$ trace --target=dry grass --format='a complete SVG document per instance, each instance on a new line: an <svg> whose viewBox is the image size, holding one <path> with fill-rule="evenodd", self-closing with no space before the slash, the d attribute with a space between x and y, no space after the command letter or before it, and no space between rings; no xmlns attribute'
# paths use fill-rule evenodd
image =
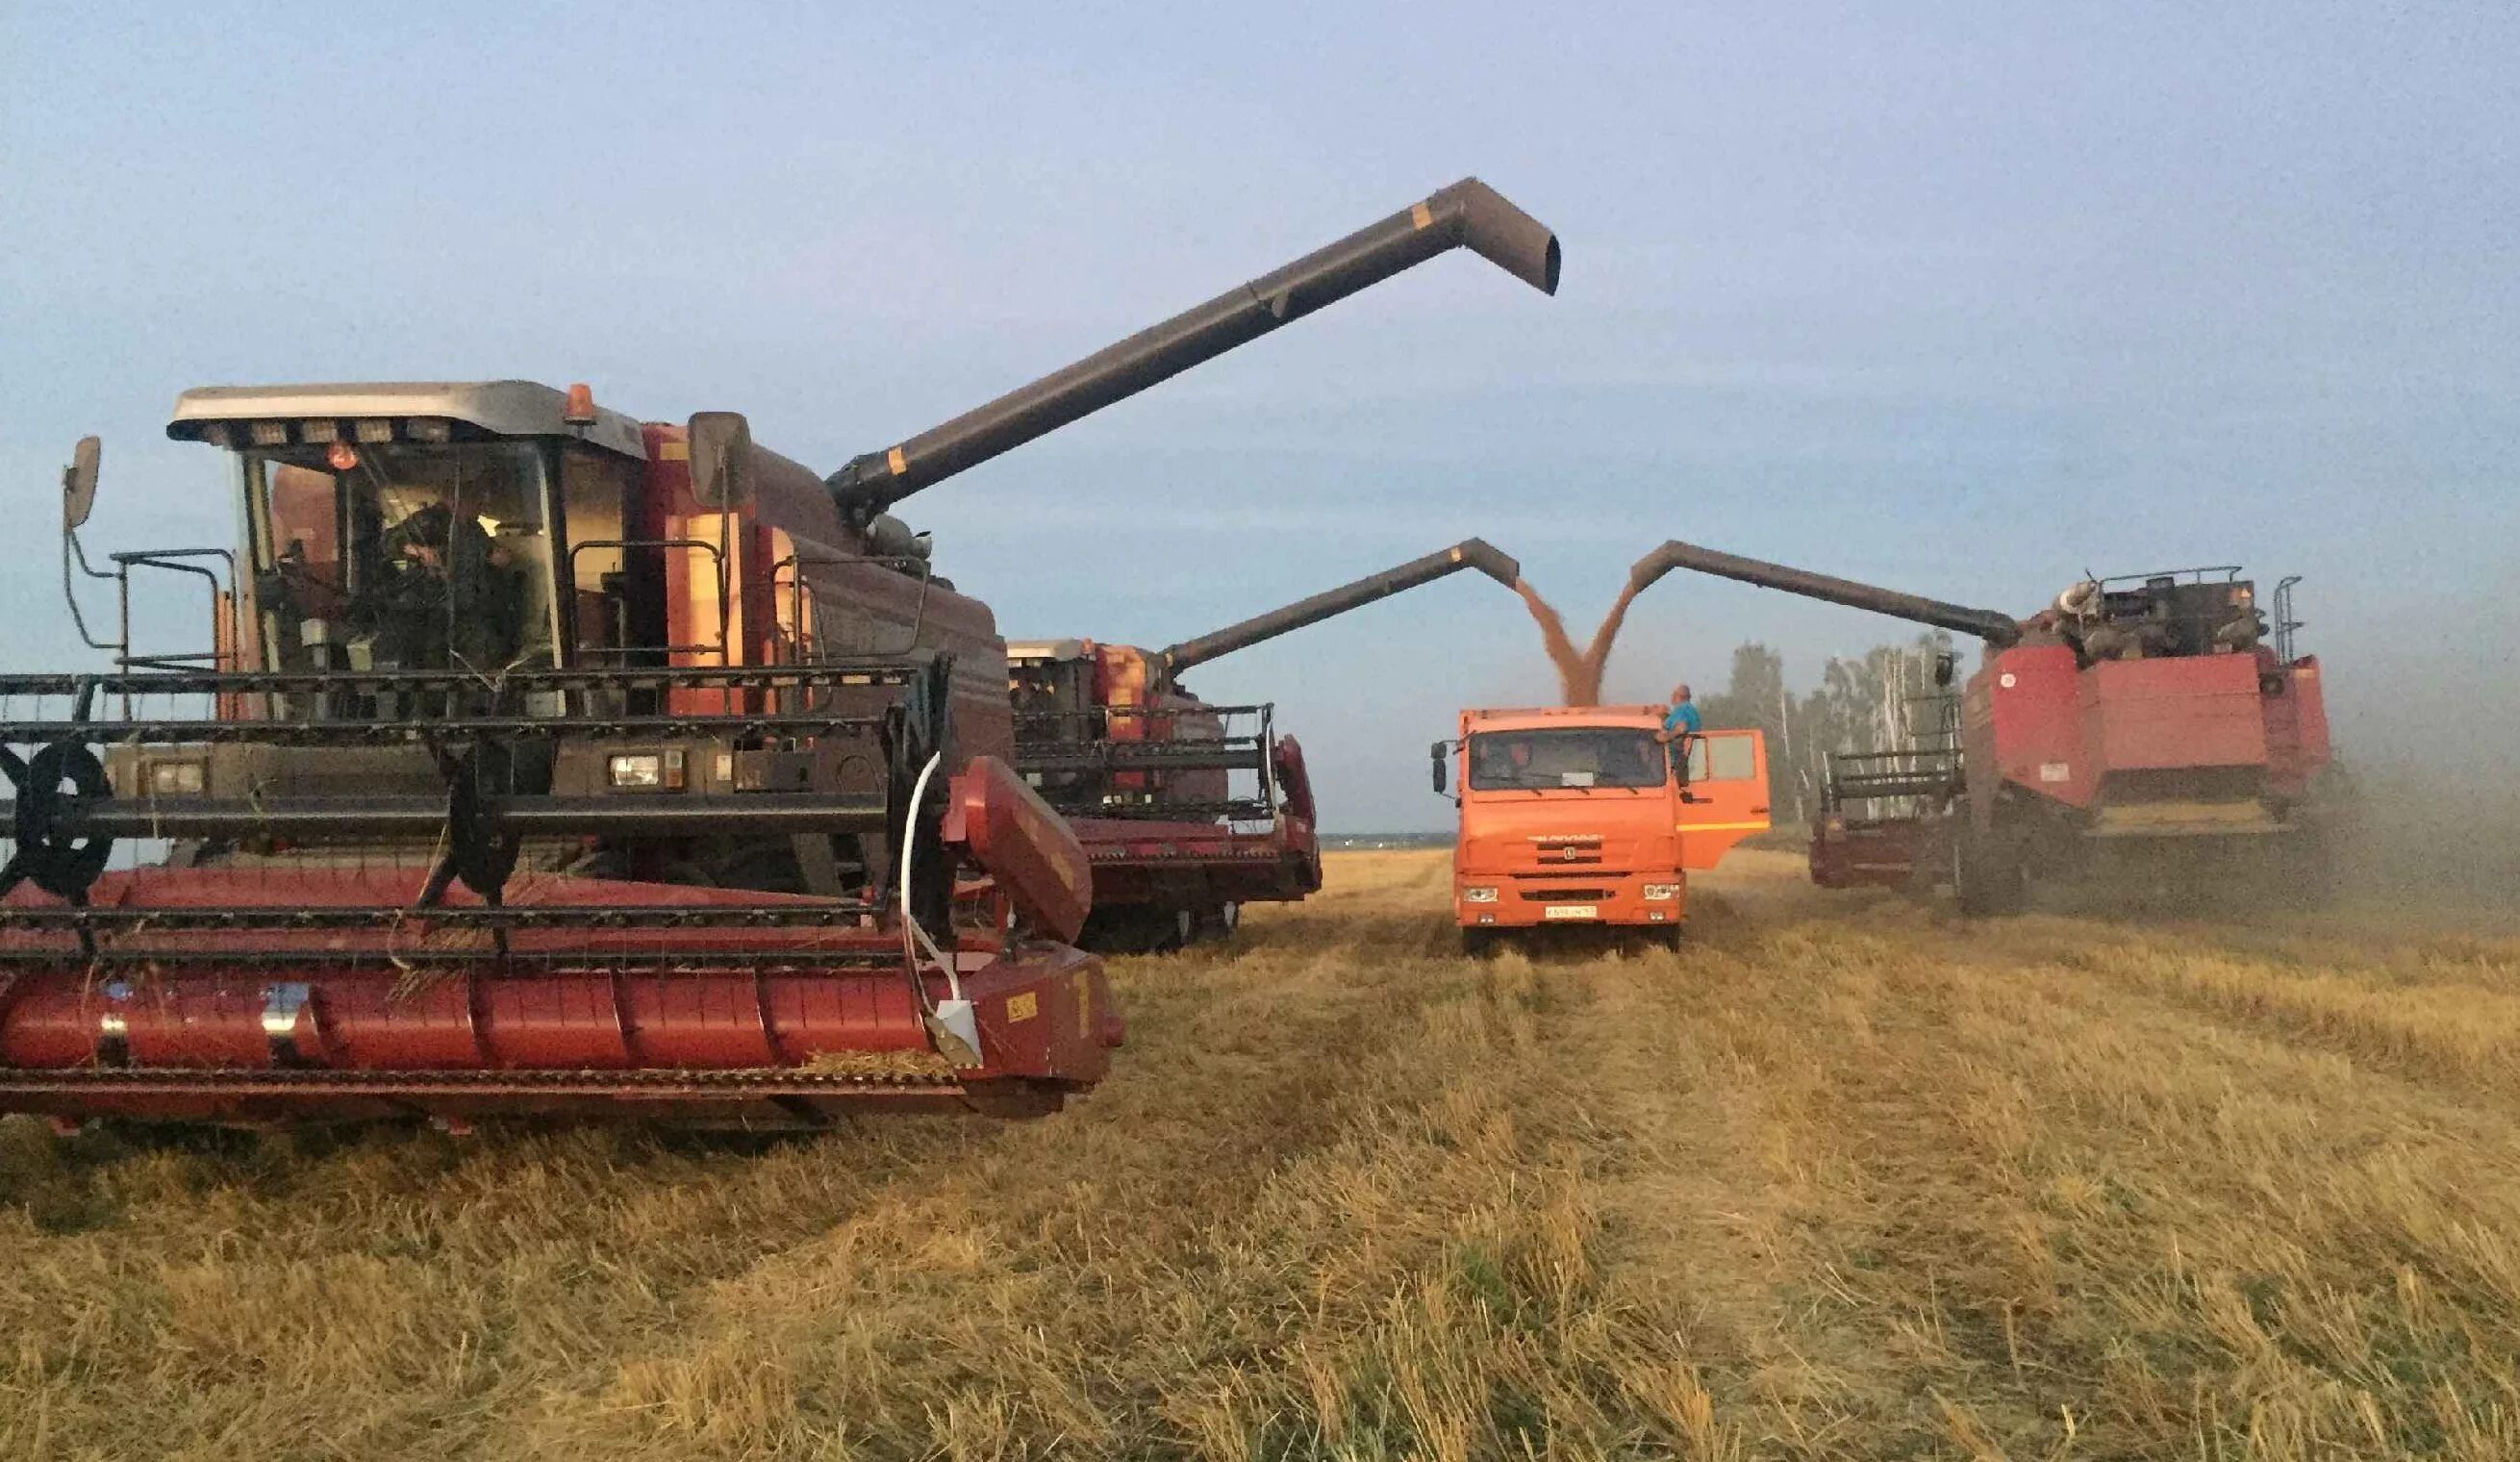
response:
<svg viewBox="0 0 2520 1462"><path fill-rule="evenodd" d="M1133 1031L1117 1079L1064 1116L1025 1126L908 1119L764 1149L612 1132L452 1138L399 1132L136 1149L0 1128L0 1458L892 1458L896 1457L2520 1458L2520 943L2503 921L2355 913L2207 928L2034 916L1971 932L1892 900L1803 890L1790 854L1738 853L1685 954L1472 966L1450 954L1441 853L1346 854L1312 905L1255 915L1233 949L1118 967Z"/></svg>

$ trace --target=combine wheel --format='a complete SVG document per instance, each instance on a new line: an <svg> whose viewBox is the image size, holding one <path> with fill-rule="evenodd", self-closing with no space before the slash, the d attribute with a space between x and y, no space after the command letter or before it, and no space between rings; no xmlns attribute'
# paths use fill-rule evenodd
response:
<svg viewBox="0 0 2520 1462"><path fill-rule="evenodd" d="M1239 905L1231 901L1206 906L1197 915L1194 938L1200 942L1217 942L1230 938L1238 927Z"/></svg>
<svg viewBox="0 0 2520 1462"><path fill-rule="evenodd" d="M1960 912L1973 918L2017 913L2025 898L2026 887L2021 867L2000 841L1978 833L1972 824L1962 819L1949 838L1951 878Z"/></svg>

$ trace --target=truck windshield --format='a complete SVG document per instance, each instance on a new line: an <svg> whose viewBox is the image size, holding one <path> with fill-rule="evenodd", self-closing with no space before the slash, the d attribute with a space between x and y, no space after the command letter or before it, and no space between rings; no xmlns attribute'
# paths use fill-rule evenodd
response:
<svg viewBox="0 0 2520 1462"><path fill-rule="evenodd" d="M554 663L549 535L544 514L544 455L534 443L342 443L249 453L245 462L254 543L256 604L269 663L284 669L454 669L483 673Z"/></svg>
<svg viewBox="0 0 2520 1462"><path fill-rule="evenodd" d="M1560 728L1478 733L1469 738L1467 782L1473 791L1576 788L1649 788L1663 786L1670 775L1664 748L1647 730L1621 728Z"/></svg>

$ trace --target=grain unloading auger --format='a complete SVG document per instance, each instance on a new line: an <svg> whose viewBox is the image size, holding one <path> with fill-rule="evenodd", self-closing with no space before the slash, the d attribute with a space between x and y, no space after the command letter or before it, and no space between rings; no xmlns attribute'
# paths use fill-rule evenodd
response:
<svg viewBox="0 0 2520 1462"><path fill-rule="evenodd" d="M1469 569L1511 588L1519 578L1518 563L1482 540L1475 538L1157 651L1082 639L1012 643L1010 657L1016 703L1016 766L1076 830L1093 862L1096 906L1086 942L1105 949L1161 949L1230 931L1243 902L1296 900L1318 891L1322 876L1314 799L1300 745L1293 736L1274 734L1271 705L1209 705L1183 687L1180 675L1219 658Z"/></svg>
<svg viewBox="0 0 2520 1462"><path fill-rule="evenodd" d="M1092 869L1071 829L1017 775L1005 649L987 608L930 574L926 542L882 510L906 495L1450 248L1470 247L1545 290L1555 283L1555 241L1482 185L1467 181L1257 282L831 478L757 447L735 413L645 424L531 382L214 388L185 392L167 432L231 453L243 545L113 554L99 571L76 543L97 480L93 438L65 477L65 585L110 580L120 610L105 674L0 674L0 767L16 790L0 814L11 849L0 882L0 1111L254 1123L371 1116L623 1115L734 1125L816 1125L852 1107L1042 1113L1101 1079L1121 1030L1097 959L1072 946L1090 909ZM173 572L208 583L211 651L144 654L131 636L131 584Z"/></svg>
<svg viewBox="0 0 2520 1462"><path fill-rule="evenodd" d="M1975 636L1986 643L1985 661L1960 691L1957 755L1938 747L1855 754L1833 768L1831 807L1814 830L1813 872L1822 882L1948 882L1970 913L2015 908L2033 882L2112 878L2317 898L2327 890L2330 747L2317 657L2293 655L2289 578L2277 588L2272 631L2236 567L2079 581L2028 620L1674 541L1640 559L1630 580L1639 591L1674 569L1687 569Z"/></svg>

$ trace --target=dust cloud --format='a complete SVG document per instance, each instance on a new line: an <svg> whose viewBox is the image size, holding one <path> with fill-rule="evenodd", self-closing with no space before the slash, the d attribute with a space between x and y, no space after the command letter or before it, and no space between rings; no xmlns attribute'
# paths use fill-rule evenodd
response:
<svg viewBox="0 0 2520 1462"><path fill-rule="evenodd" d="M1600 705L1600 690L1610 652L1639 587L1632 583L1623 589L1585 650L1578 652L1564 626L1560 614L1525 581L1518 578L1513 585L1540 629L1546 651L1558 677L1562 705L1573 707Z"/></svg>

